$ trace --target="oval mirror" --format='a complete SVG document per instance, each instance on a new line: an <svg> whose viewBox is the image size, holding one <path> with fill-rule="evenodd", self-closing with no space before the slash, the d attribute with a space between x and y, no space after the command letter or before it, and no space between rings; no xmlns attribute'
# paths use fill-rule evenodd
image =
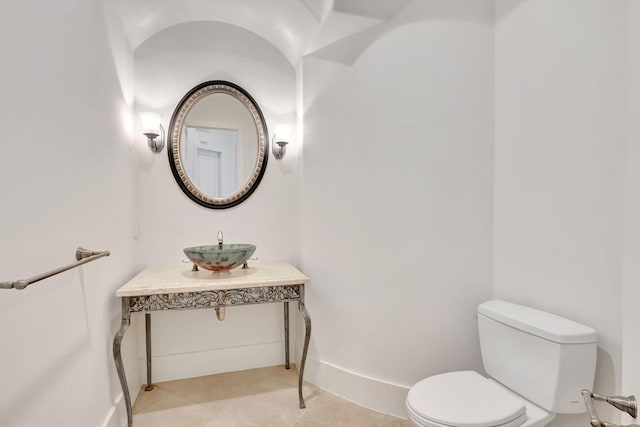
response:
<svg viewBox="0 0 640 427"><path fill-rule="evenodd" d="M259 107L249 93L237 85L224 81L209 81L196 86L185 95L177 106L171 118L168 139L168 156L173 175L183 192L194 201L207 208L220 209L232 207L246 200L257 187L264 174L268 158L268 140L266 123Z"/></svg>

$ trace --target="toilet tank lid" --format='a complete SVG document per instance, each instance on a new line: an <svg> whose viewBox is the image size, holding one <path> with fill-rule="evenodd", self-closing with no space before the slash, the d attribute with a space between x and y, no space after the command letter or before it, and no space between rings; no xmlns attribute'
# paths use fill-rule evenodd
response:
<svg viewBox="0 0 640 427"><path fill-rule="evenodd" d="M597 339L596 331L592 328L565 318L539 310L500 300L492 300L478 305L478 313L487 317L515 328L554 342L564 344L595 343Z"/></svg>

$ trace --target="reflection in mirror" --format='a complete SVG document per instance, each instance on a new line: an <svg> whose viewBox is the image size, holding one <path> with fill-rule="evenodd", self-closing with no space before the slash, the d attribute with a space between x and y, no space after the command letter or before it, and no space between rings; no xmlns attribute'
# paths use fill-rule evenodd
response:
<svg viewBox="0 0 640 427"><path fill-rule="evenodd" d="M251 115L244 105L235 98L223 93L214 93L205 97L192 108L185 119L182 138L185 143L181 145L181 155L184 161L185 171L199 190L213 198L225 198L237 191L239 185L244 184L251 174L257 161L258 149L258 138L255 124Z"/></svg>
<svg viewBox="0 0 640 427"><path fill-rule="evenodd" d="M193 200L204 206L212 208L225 208L234 206L247 198L258 184L265 170L268 150L268 142L266 126L261 112L253 99L240 87L228 82L215 81L201 84L189 92L178 105L171 120L169 144L169 160L175 177L182 190Z"/></svg>

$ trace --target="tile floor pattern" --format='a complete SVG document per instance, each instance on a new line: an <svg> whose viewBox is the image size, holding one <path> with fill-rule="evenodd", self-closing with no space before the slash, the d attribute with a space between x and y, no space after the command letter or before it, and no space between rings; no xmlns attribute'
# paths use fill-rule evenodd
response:
<svg viewBox="0 0 640 427"><path fill-rule="evenodd" d="M297 371L294 366L288 371L282 366L269 367L159 383L149 393L141 389L133 409L135 427L352 427L409 427L408 421L366 409L333 395L307 383L302 387L307 408L302 410L298 406L297 383Z"/></svg>

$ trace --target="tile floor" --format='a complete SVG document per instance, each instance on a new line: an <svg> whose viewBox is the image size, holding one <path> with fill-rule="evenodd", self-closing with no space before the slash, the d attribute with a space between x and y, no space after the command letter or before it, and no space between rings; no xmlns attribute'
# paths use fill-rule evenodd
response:
<svg viewBox="0 0 640 427"><path fill-rule="evenodd" d="M307 408L302 410L298 407L297 384L297 372L294 365L289 371L282 366L271 367L158 383L151 392L140 391L133 409L135 427L290 427L409 427L408 421L366 409L305 383L303 391Z"/></svg>

